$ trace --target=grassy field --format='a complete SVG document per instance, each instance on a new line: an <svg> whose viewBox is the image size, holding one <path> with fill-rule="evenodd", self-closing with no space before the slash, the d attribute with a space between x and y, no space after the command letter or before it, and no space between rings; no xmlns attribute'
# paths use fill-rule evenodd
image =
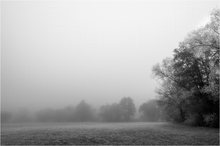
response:
<svg viewBox="0 0 220 146"><path fill-rule="evenodd" d="M158 145L162 144L171 145L212 145L219 145L219 133L218 129L205 128L201 127L191 127L166 123L149 123L137 122L135 123L40 123L18 124L2 124L1 128L1 144L6 145L6 144L17 145L21 144L24 145L32 145L30 144L39 145L52 145L85 144L126 144L137 145L141 144L150 145Z"/></svg>

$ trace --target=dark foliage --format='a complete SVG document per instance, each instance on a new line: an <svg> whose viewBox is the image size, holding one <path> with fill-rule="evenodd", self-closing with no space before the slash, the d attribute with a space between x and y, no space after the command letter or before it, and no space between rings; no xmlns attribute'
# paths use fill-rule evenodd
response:
<svg viewBox="0 0 220 146"><path fill-rule="evenodd" d="M193 32L182 42L180 44L178 48L174 50L174 54L173 58L165 59L161 65L158 64L154 66L153 70L154 74L162 80L162 85L158 92L160 96L160 104L166 112L168 119L178 122L183 122L188 123L193 125L202 126L219 127L219 78L220 72L219 61L220 39L219 41L220 29L220 10L214 10L211 16L211 22L204 27L197 30Z"/></svg>

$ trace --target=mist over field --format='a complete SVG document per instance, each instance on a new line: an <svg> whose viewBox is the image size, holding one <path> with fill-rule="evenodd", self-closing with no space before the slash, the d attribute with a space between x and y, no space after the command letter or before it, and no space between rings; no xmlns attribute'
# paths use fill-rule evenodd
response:
<svg viewBox="0 0 220 146"><path fill-rule="evenodd" d="M105 1L61 1L47 1L1 1L1 16L2 52L1 91L2 109L9 110L16 110L20 108L25 108L35 111L44 108L62 108L66 106L78 104L81 100L85 100L94 106L98 106L119 101L123 97L129 96L133 98L137 106L149 99L156 99L155 89L158 83L152 78L152 66L166 57L172 56L173 49L177 47L180 40L183 40L188 33L206 21L212 9L218 7L218 1L203 1L199 2L195 1L190 2L186 1L163 1L159 2L149 1L114 1L109 0Z"/></svg>
<svg viewBox="0 0 220 146"><path fill-rule="evenodd" d="M219 64L220 52L220 4L219 0L140 0L48 0L12 1L2 0L0 4L1 10L1 125L1 144L6 145L51 145L100 144L161 145L219 145L219 90L220 68Z"/></svg>

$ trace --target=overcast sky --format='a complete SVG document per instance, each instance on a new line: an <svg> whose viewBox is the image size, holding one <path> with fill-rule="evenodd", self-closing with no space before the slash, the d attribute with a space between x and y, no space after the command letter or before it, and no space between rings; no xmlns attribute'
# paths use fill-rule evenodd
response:
<svg viewBox="0 0 220 146"><path fill-rule="evenodd" d="M188 33L206 23L212 9L219 7L219 0L178 0L169 1L163 0L159 1L123 0L97 0L47 1L37 0L35 1L2 1L1 6L1 70L1 91L2 107L5 109L14 109L24 107L35 109L40 108L58 108L70 105L76 105L79 101L83 99L94 105L100 105L108 103L117 102L123 97L127 96L132 97L137 105L148 100L156 97L155 89L157 86L156 80L152 78L152 66L167 57L171 57L173 49L178 48L178 43L184 39Z"/></svg>

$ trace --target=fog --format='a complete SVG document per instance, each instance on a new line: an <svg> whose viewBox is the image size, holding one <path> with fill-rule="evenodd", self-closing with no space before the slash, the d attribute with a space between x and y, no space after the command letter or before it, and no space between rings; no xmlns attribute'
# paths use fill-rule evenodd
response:
<svg viewBox="0 0 220 146"><path fill-rule="evenodd" d="M33 1L3 1L1 3L1 110L12 111L19 109L28 109L28 111L37 111L49 108L56 109L60 109L70 106L77 106L83 100L95 107L118 102L124 97L131 97L137 107L148 100L156 98L155 88L158 86L152 75L152 66L168 56L172 56L172 50L176 48L180 40L183 40L187 33L205 24L212 9L220 6L218 0L168 1L117 0L77 0L69 1L65 0L55 1L50 0L46 1L37 0Z"/></svg>

